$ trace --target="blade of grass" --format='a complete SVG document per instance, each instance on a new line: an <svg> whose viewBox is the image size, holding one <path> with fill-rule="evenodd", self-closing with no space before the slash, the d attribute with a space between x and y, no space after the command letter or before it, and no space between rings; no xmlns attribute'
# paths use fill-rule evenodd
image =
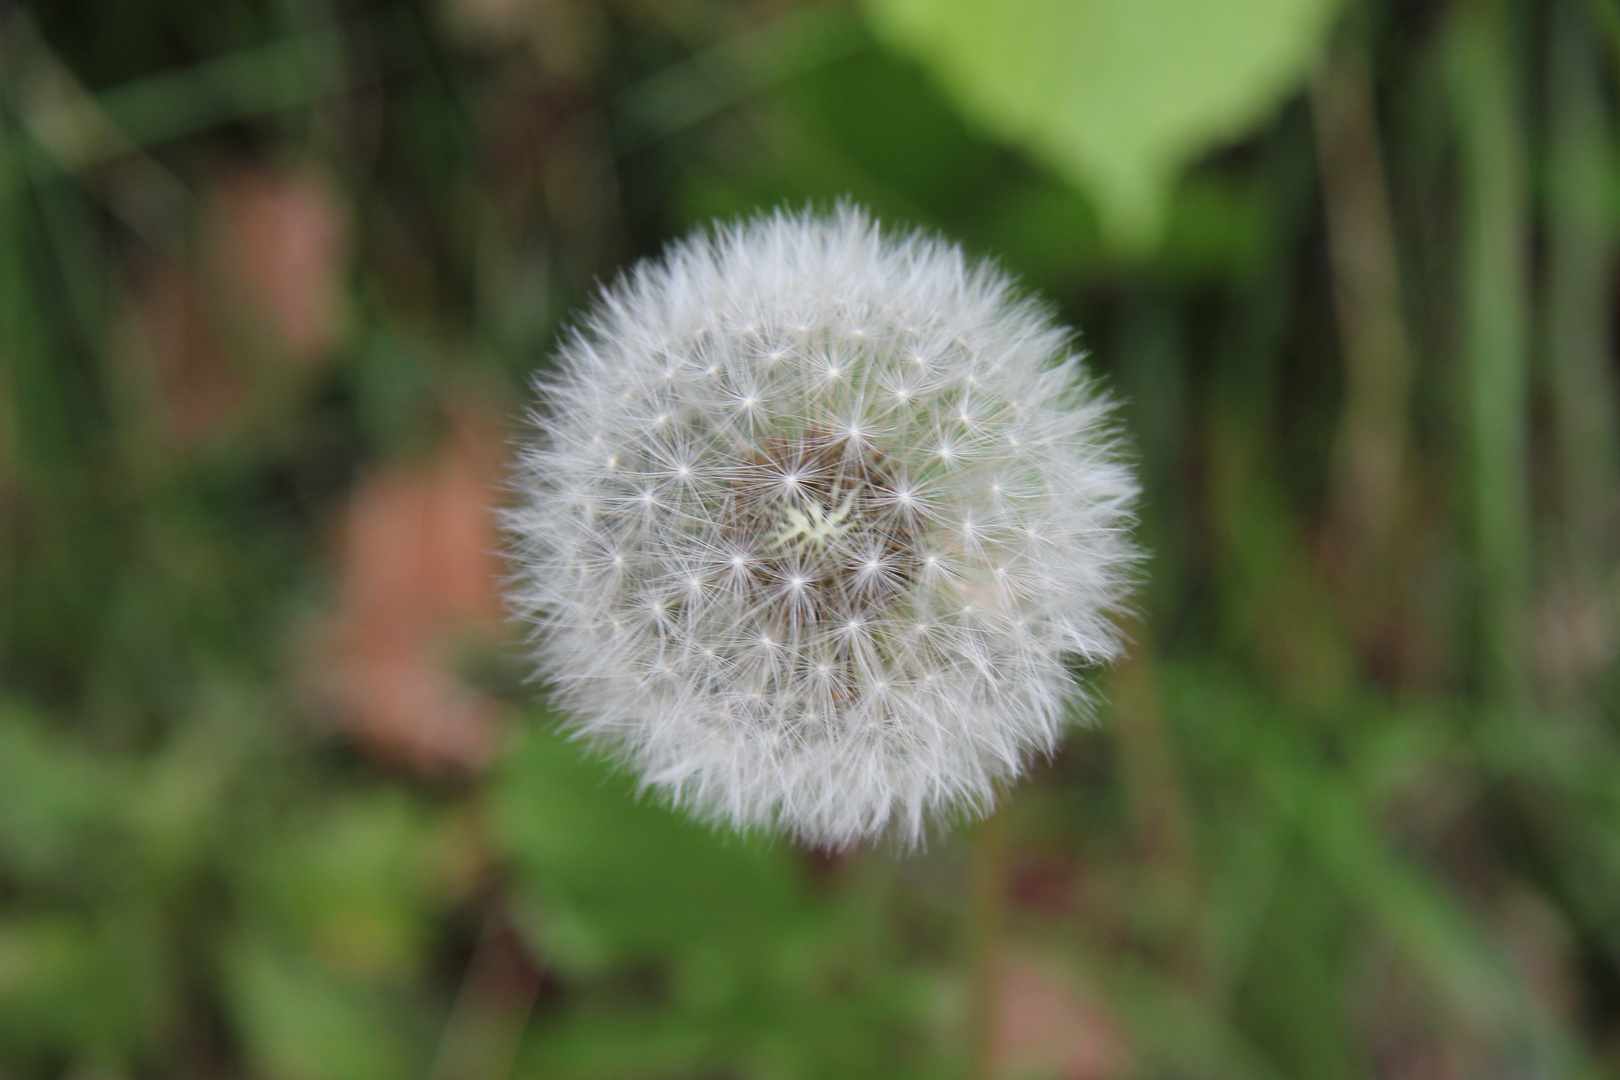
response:
<svg viewBox="0 0 1620 1080"><path fill-rule="evenodd" d="M1474 536L1478 560L1484 640L1484 683L1490 693L1521 702L1528 691L1523 620L1530 580L1531 541L1528 490L1528 206L1527 149L1515 63L1509 49L1508 12L1502 0L1461 0L1453 6L1448 33L1448 72L1461 152L1463 352L1467 377Z"/></svg>
<svg viewBox="0 0 1620 1080"><path fill-rule="evenodd" d="M749 99L767 89L854 54L870 45L859 24L843 6L823 3L795 9L757 28L738 34L663 69L620 91L609 102L610 113L620 119L614 150L622 158Z"/></svg>
<svg viewBox="0 0 1620 1080"><path fill-rule="evenodd" d="M30 20L14 11L0 21L0 107L16 117L19 129L12 140L15 168L0 177L0 198L54 170L74 177L92 189L111 212L149 243L160 244L178 230L177 222L191 197L183 184L161 164L145 154L51 50ZM118 184L102 185L88 175L94 166L117 159L124 163L124 175Z"/></svg>
<svg viewBox="0 0 1620 1080"><path fill-rule="evenodd" d="M190 67L160 73L104 91L92 101L80 99L65 106L68 111L51 120L56 123L80 122L89 108L98 108L128 143L139 148L159 145L227 123L307 107L340 87L345 69L342 59L342 37L336 29L328 29L210 58ZM89 145L74 166L83 168L117 154L116 145Z"/></svg>
<svg viewBox="0 0 1620 1080"><path fill-rule="evenodd" d="M1346 562L1361 586L1373 579L1389 544L1399 510L1408 439L1411 352L1402 313L1398 258L1366 44L1359 27L1348 28L1330 62L1322 67L1310 87L1339 335L1345 373L1344 404L1330 499L1336 520L1335 533L1346 538ZM1361 612L1364 621L1377 613Z"/></svg>
<svg viewBox="0 0 1620 1080"><path fill-rule="evenodd" d="M1610 200L1614 179L1610 162L1614 149L1598 60L1589 28L1580 11L1558 4L1554 7L1548 71L1551 111L1546 170L1549 243L1546 286L1547 332L1568 552L1579 570L1593 571L1602 556L1602 530L1619 483L1620 435L1616 428L1617 387L1610 366L1611 348Z"/></svg>

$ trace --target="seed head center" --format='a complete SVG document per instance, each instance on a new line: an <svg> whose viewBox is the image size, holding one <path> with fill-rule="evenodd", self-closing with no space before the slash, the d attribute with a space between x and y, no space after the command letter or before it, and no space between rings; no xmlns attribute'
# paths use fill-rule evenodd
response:
<svg viewBox="0 0 1620 1080"><path fill-rule="evenodd" d="M815 500L808 500L801 506L794 506L787 509L783 523L770 538L768 548L786 548L797 551L823 551L829 544L845 535L856 524L850 519L860 487L856 485L835 508L828 510Z"/></svg>

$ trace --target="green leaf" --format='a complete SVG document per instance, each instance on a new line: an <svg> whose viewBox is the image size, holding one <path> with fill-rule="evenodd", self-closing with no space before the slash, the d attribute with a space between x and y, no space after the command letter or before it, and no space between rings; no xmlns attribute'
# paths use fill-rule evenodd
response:
<svg viewBox="0 0 1620 1080"><path fill-rule="evenodd" d="M435 863L444 840L434 830L434 823L402 790L356 791L313 807L308 818L281 822L263 842L242 852L241 903L282 933L314 950L329 969L355 979L397 984L419 972L434 913Z"/></svg>
<svg viewBox="0 0 1620 1080"><path fill-rule="evenodd" d="M1108 237L1120 247L1142 251L1159 239L1176 174L1194 156L1251 128L1292 91L1313 64L1339 0L866 0L878 34L931 67L962 107L998 136L1022 145L1093 196Z"/></svg>
<svg viewBox="0 0 1620 1080"><path fill-rule="evenodd" d="M387 1080L416 1073L413 1049L373 996L335 977L322 966L253 938L245 938L230 954L228 964L233 1018L257 1073L289 1080Z"/></svg>
<svg viewBox="0 0 1620 1080"><path fill-rule="evenodd" d="M0 920L0 1061L14 1062L17 1056L45 1055L70 1050L89 1050L114 1060L134 1057L141 1038L140 994L113 943L87 919L54 914Z"/></svg>
<svg viewBox="0 0 1620 1080"><path fill-rule="evenodd" d="M7 873L33 881L59 874L94 838L113 835L108 823L116 817L117 798L122 794L121 776L76 749L71 739L47 726L18 706L5 702L0 705L0 839L0 865Z"/></svg>
<svg viewBox="0 0 1620 1080"><path fill-rule="evenodd" d="M744 959L797 923L810 910L799 874L785 850L707 829L637 793L631 780L590 759L585 748L548 729L531 731L507 757L507 767L494 788L492 815L495 835L516 866L520 880L538 900L540 930L552 960L587 967L621 960L671 957L684 952L716 950Z"/></svg>

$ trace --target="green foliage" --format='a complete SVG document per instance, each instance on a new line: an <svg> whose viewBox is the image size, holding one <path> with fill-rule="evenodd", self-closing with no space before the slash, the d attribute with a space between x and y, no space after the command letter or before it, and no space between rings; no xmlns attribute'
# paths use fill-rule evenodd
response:
<svg viewBox="0 0 1620 1080"><path fill-rule="evenodd" d="M1339 5L1333 0L1089 0L1081 3L1041 0L991 3L984 0L871 0L868 6L881 32L934 69L945 85L988 130L1031 151L1095 197L1107 233L1120 244L1141 250L1158 240L1178 172L1196 155L1245 132L1293 91L1316 58Z"/></svg>
<svg viewBox="0 0 1620 1080"><path fill-rule="evenodd" d="M112 927L100 927L70 915L42 914L30 917L19 915L0 923L0 1045L11 1062L39 1065L69 1046L86 1055L117 1061L131 1057L139 1049L142 1024L139 982L123 961Z"/></svg>
<svg viewBox="0 0 1620 1080"><path fill-rule="evenodd" d="M550 1025L532 1051L540 1075L633 1077L657 1071L756 1070L780 1077L909 1076L920 1062L896 1055L892 1044L921 1046L929 995L927 984L897 968L893 944L873 937L876 896L859 871L846 872L837 890L816 889L800 854L782 845L716 833L638 795L630 784L551 730L549 719L524 734L492 792L493 828L526 892L524 918L542 952L564 977L605 986L627 979L646 980L637 1003L585 992L565 1023Z"/></svg>
<svg viewBox="0 0 1620 1080"><path fill-rule="evenodd" d="M105 844L115 836L112 811L119 803L120 778L107 765L74 750L49 732L40 719L14 703L0 712L0 790L8 795L0 805L0 856L11 873L26 881L48 882L66 877L90 854L98 839Z"/></svg>
<svg viewBox="0 0 1620 1080"><path fill-rule="evenodd" d="M582 763L583 748L544 730L529 733L509 754L506 776L494 791L493 819L497 837L514 856L516 869L541 895L547 954L566 967L595 968L614 963L683 954L722 956L726 965L756 957L775 938L807 923L810 913L806 889L787 850L706 830L639 794L622 777Z"/></svg>
<svg viewBox="0 0 1620 1080"><path fill-rule="evenodd" d="M331 971L307 958L281 955L267 942L248 940L226 953L229 992L249 1060L264 1074L296 1080L385 1080L410 1072L414 1055L400 1024L390 1024L373 996L336 978Z"/></svg>

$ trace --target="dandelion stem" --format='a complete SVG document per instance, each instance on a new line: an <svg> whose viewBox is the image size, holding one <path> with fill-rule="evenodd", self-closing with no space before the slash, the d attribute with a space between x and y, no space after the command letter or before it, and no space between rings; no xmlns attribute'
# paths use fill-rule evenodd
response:
<svg viewBox="0 0 1620 1080"><path fill-rule="evenodd" d="M1006 870L1007 810L1003 807L983 822L974 836L971 854L971 889L967 928L971 983L967 1076L972 1080L987 1080L993 1068L997 1017L997 959L1005 910Z"/></svg>

